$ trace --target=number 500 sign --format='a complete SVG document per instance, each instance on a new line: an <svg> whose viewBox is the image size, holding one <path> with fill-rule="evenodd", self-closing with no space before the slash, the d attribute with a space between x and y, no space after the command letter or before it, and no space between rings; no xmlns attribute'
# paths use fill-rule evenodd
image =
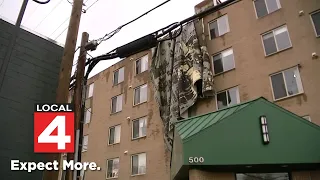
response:
<svg viewBox="0 0 320 180"><path fill-rule="evenodd" d="M34 121L34 152L39 153L74 153L74 112L72 104L35 104Z"/></svg>

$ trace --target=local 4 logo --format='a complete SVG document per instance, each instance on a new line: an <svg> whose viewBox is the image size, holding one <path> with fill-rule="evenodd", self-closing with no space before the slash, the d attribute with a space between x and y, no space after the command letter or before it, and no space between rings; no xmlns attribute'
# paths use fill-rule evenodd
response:
<svg viewBox="0 0 320 180"><path fill-rule="evenodd" d="M34 152L39 153L74 153L74 110L72 104L35 104L34 121Z"/></svg>

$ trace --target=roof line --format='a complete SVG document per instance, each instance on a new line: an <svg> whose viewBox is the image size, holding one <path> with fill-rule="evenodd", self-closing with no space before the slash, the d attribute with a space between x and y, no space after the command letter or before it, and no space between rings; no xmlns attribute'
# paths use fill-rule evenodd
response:
<svg viewBox="0 0 320 180"><path fill-rule="evenodd" d="M266 100L266 101L268 100L262 97L259 98L255 99L250 101L239 104L239 105L240 106L231 106L233 107L237 107L236 111L233 111L235 112L229 115L230 116L223 117L219 120L213 124L209 126L202 129L201 132L203 132L217 124L220 123L224 122L237 114L238 113L242 112L242 111L250 106L253 106L251 105L246 106L239 110L237 109L241 106L240 105L242 105L249 103L255 103L260 100ZM200 130L199 132L195 134L184 139L183 138L183 142L186 142L191 140L197 136L198 134L199 136ZM225 108L222 110L228 109L230 108Z"/></svg>
<svg viewBox="0 0 320 180"><path fill-rule="evenodd" d="M309 124L308 125L316 128L320 130L320 126L319 125L304 119L303 117L299 116L296 114L288 110L283 107L280 106L275 103L273 103L269 101L266 102L270 104L271 104L272 107L275 108L279 109L285 113L295 118L292 119L295 119L303 123Z"/></svg>
<svg viewBox="0 0 320 180"><path fill-rule="evenodd" d="M220 109L216 111L211 112L196 116L191 117L183 120L180 120L174 123L175 124L176 124L187 121L192 120L192 119L208 115L213 113L217 113L224 110L236 107L236 106L240 106L248 103L251 103L260 99L264 99L268 101L267 99L261 96L261 97L251 100L247 101L237 104L227 107Z"/></svg>

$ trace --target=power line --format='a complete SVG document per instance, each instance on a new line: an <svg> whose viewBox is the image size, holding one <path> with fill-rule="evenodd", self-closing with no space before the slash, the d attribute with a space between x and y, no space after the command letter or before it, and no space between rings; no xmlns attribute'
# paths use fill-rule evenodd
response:
<svg viewBox="0 0 320 180"><path fill-rule="evenodd" d="M60 5L62 1L63 0L60 0L59 3L57 3L55 7L47 14L48 15L44 17L40 22L34 29L35 31L39 26L40 25L41 25L46 18Z"/></svg>
<svg viewBox="0 0 320 180"><path fill-rule="evenodd" d="M30 19L32 16L36 11L40 5L39 3L37 6L27 19L25 20L26 24Z"/></svg>
<svg viewBox="0 0 320 180"><path fill-rule="evenodd" d="M172 0L166 0L166 1L153 8L146 12L134 19L120 26L116 29L112 31L111 32L106 34L106 35L99 39L97 40L99 41L98 44L100 44L104 41L108 40L109 39L117 33L124 27L132 23L146 15L156 9L171 1Z"/></svg>
<svg viewBox="0 0 320 180"><path fill-rule="evenodd" d="M82 11L82 13L86 13L95 3L99 1L100 0L96 0L94 3L89 6L86 10ZM68 28L68 26L54 39L54 40L58 39ZM50 36L60 27L63 23L69 19L70 18L67 19L53 32ZM89 1L87 0L87 1L85 3Z"/></svg>
<svg viewBox="0 0 320 180"><path fill-rule="evenodd" d="M172 24L159 30L142 37L136 40L126 44L120 47L116 48L108 53L96 57L88 60L85 65L89 65L85 77L87 79L90 73L98 62L102 60L108 60L113 59L119 57L127 57L132 54L146 50L156 46L156 44L164 40L172 39L178 37L181 33L184 25L198 19L202 18L207 15L214 12L231 5L242 0L227 0L227 1L212 7L204 11L176 23L172 23ZM172 31L175 31L176 36L172 37ZM170 39L163 39L169 35ZM179 32L176 28L180 27Z"/></svg>
<svg viewBox="0 0 320 180"><path fill-rule="evenodd" d="M0 4L0 8L1 7L5 0L2 0Z"/></svg>
<svg viewBox="0 0 320 180"><path fill-rule="evenodd" d="M118 27L118 28L111 32L106 34L105 36L99 39L100 43L99 41L98 45L103 41L105 41L109 39L117 33L124 27L134 22L144 16L156 9L162 6L172 0L168 0L164 2L146 12L134 19ZM93 58L85 63L88 64L89 64L89 66L85 76L86 78L88 77L90 72L92 71L96 64L101 60L105 58L103 55L95 58ZM116 51L117 48L104 55L109 57L106 59L112 59L117 57L117 54L112 52ZM166 27L171 27L172 25L168 26ZM69 86L72 87L72 84ZM92 60L95 59L95 61ZM100 60L99 59L100 57Z"/></svg>
<svg viewBox="0 0 320 180"><path fill-rule="evenodd" d="M89 10L92 6L96 4L99 0L97 0L89 6L85 11ZM88 1L89 0L87 0L87 1Z"/></svg>
<svg viewBox="0 0 320 180"><path fill-rule="evenodd" d="M49 37L53 35L62 25L70 19L70 17L67 18L54 30Z"/></svg>

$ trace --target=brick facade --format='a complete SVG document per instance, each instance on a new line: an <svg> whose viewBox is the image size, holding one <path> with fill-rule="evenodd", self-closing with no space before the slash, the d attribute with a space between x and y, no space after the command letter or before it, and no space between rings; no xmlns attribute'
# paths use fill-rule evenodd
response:
<svg viewBox="0 0 320 180"><path fill-rule="evenodd" d="M310 17L310 13L320 9L320 5L317 0L304 1L298 0L282 0L280 9L261 18L257 19L254 6L252 0L242 0L216 12L208 15L196 22L196 26L199 37L204 37L201 43L207 45L209 54L213 55L229 48L233 49L235 65L234 69L214 76L216 92L220 92L238 85L240 103L262 96L271 101L300 116L309 115L313 123L320 124L320 112L317 105L320 100L317 91L320 87L318 82L320 61L310 56L314 52L320 54L320 39L316 37ZM94 83L94 94L92 99L87 100L88 107L92 108L92 116L90 124L85 126L84 134L89 136L88 151L83 154L83 161L96 161L102 168L101 172L86 172L85 179L101 179L106 178L106 159L120 157L119 179L123 180L134 179L156 179L169 180L170 154L165 151L165 146L163 142L163 126L159 116L159 110L153 97L152 86L148 71L136 76L134 72L134 61L144 55L149 53L149 66L151 62L151 54L146 51L127 58L91 78L88 84ZM295 66L299 68L304 92L294 96L275 101L273 97L270 79L270 75ZM265 55L261 34L283 25L287 25L292 47L269 56ZM208 23L225 14L228 14L230 32L210 41ZM147 170L145 175L132 177L130 173L130 155L141 152L147 152ZM137 140L131 140L131 133L132 119L148 115L147 137ZM191 170L189 174L191 180L204 180L208 179L221 180L235 180L235 173L210 173ZM198 101L189 111L189 115L199 115L217 110L216 98ZM133 107L133 88L148 82L148 102L140 105ZM121 123L121 143L114 145L108 145L108 128ZM123 111L110 115L111 98L123 92ZM125 66L125 81L113 87L113 71ZM319 172L311 172L312 180L320 179ZM298 172L293 174L293 179L297 180L302 177ZM304 11L303 15L299 16L299 11Z"/></svg>

